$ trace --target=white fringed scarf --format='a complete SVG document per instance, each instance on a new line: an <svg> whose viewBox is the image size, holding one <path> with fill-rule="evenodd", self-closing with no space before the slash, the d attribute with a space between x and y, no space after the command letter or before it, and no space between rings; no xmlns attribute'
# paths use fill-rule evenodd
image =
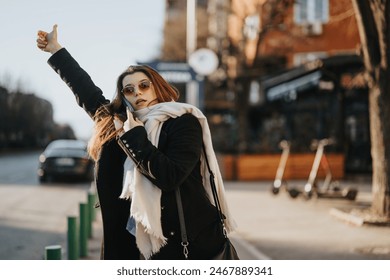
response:
<svg viewBox="0 0 390 280"><path fill-rule="evenodd" d="M158 252L166 244L167 240L163 235L161 223L161 190L155 186L143 175L136 168L133 161L128 157L124 164L124 181L123 188L120 198L132 200L130 214L136 223L136 242L140 251L147 260L154 254ZM209 128L206 117L199 109L189 104L176 102L163 102L134 112L135 116L143 122L149 139L153 145L157 147L160 134L163 123L170 118L175 118L187 113L190 113L197 117L201 125L203 133L203 142L211 169L215 176L215 182L222 210L226 218L225 225L228 232L232 231L236 226L234 221L231 216L226 202L223 182L213 147ZM203 178L203 184L210 200L214 204L209 177L209 173L203 151L201 154L201 174Z"/></svg>

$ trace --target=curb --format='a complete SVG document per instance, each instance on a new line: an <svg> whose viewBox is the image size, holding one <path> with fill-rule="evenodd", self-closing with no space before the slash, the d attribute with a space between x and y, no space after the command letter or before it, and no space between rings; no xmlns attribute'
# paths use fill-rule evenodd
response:
<svg viewBox="0 0 390 280"><path fill-rule="evenodd" d="M339 209L333 208L331 208L329 212L331 216L348 223L357 226L361 226L365 223L364 219L348 213Z"/></svg>
<svg viewBox="0 0 390 280"><path fill-rule="evenodd" d="M266 255L257 248L251 244L247 241L237 235L237 234L233 237L228 237L232 240L231 241L235 246L238 254L241 260L271 260L271 258L270 257Z"/></svg>
<svg viewBox="0 0 390 280"><path fill-rule="evenodd" d="M389 219L385 219L375 218L370 220L362 217L360 217L352 213L347 212L339 209L333 208L331 208L329 214L330 212L330 215L336 218L346 222L353 225L358 226L368 225L373 226L390 226L390 221Z"/></svg>

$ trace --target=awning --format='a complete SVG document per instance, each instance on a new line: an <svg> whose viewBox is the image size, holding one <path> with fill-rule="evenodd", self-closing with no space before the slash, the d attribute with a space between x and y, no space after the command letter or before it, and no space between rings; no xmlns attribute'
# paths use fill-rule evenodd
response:
<svg viewBox="0 0 390 280"><path fill-rule="evenodd" d="M268 102L272 102L278 100L295 100L300 91L301 92L320 87L324 80L330 80L328 73L330 73L334 76L340 75L343 72L348 72L347 69L352 68L357 69L363 66L361 58L356 55L339 55L321 59L319 59L305 64L268 77L264 77L260 82L261 88Z"/></svg>
<svg viewBox="0 0 390 280"><path fill-rule="evenodd" d="M307 90L314 87L318 86L320 80L322 76L321 71L314 71L316 72L309 73L305 75L290 81L276 85L276 86L268 88L266 92L266 97L268 101L273 101L281 99L287 99L292 100L296 99L296 96L298 92Z"/></svg>

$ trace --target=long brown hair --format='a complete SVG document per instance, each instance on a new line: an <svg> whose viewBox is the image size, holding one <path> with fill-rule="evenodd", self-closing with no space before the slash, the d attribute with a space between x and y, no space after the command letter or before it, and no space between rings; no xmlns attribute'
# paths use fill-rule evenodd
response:
<svg viewBox="0 0 390 280"><path fill-rule="evenodd" d="M175 101L177 101L179 97L179 93L177 89L168 83L157 71L150 67L145 65L139 65L135 66L130 66L118 77L116 87L116 93L111 103L99 107L94 116L95 125L93 134L88 145L88 151L90 155L95 161L98 160L101 149L104 144L116 137L117 133L113 122L114 116L118 116L123 121L125 121L125 117L126 111L122 99L123 79L128 75L130 75L136 72L143 72L151 81L157 97L157 103Z"/></svg>

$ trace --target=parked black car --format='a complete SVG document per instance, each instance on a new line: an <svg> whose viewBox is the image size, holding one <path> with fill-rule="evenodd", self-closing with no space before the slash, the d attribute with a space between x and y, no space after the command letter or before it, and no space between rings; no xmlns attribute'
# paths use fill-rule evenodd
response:
<svg viewBox="0 0 390 280"><path fill-rule="evenodd" d="M50 143L39 157L38 178L41 183L58 180L59 179L69 179L92 180L93 176L94 163L87 153L86 144L84 141L80 140L61 139L59 140L55 140Z"/></svg>

